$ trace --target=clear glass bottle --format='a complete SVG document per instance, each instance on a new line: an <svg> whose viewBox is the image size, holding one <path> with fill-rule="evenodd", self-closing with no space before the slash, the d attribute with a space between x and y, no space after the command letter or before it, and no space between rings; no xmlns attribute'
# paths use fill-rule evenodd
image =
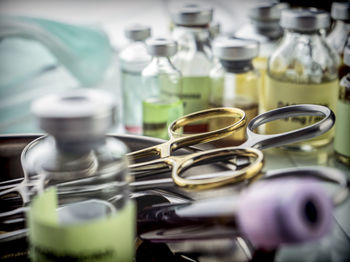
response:
<svg viewBox="0 0 350 262"><path fill-rule="evenodd" d="M210 72L211 86L209 102L211 107L236 107L245 111L248 122L258 114L259 91L261 83L259 73L254 67L252 61L258 54L259 50L259 42L252 40L247 40L235 38L219 37L213 43L213 54L220 60ZM245 128L242 128L230 136L219 140L215 144L225 146L242 144L245 140ZM224 119L212 119L209 126L210 130L216 130L232 123L232 119Z"/></svg>
<svg viewBox="0 0 350 262"><path fill-rule="evenodd" d="M50 95L39 99L33 104L32 108L41 128L50 134L38 139L29 144L23 151L21 159L28 185L28 194L32 199L28 216L29 236L32 249L31 254L32 261L59 261L62 257L84 261L99 258L95 261L106 261L114 260L129 261L133 260L135 218L133 202L129 200L129 188L128 184L130 180L127 167L128 163L125 155L127 150L126 146L118 140L104 135L114 122L115 118L115 104L110 95L99 90L81 89L58 95Z"/></svg>
<svg viewBox="0 0 350 262"><path fill-rule="evenodd" d="M182 102L179 97L182 87L181 78L181 74L179 70L175 68L170 59L177 51L177 46L175 41L166 39L157 38L153 39L150 39L146 42L149 54L153 57L151 63L142 71L144 93L145 97L143 100L143 135L156 137L164 139L168 139L167 127L172 122L183 115L183 107Z"/></svg>
<svg viewBox="0 0 350 262"><path fill-rule="evenodd" d="M345 69L347 70L347 74L341 79L340 83L339 98L337 102L337 119L336 123L334 145L335 157L341 162L350 166L350 46L347 46L344 51L344 59Z"/></svg>
<svg viewBox="0 0 350 262"><path fill-rule="evenodd" d="M276 48L281 39L283 35L283 30L279 24L280 20L281 10L288 8L290 6L286 3L261 3L249 9L248 14L249 19L250 23L244 26L234 34L238 37L246 39L252 39L258 41L260 45L259 51L259 55L253 61L255 67L259 70L261 77L261 88L263 90L266 76L267 64L268 58Z"/></svg>
<svg viewBox="0 0 350 262"><path fill-rule="evenodd" d="M172 37L178 44L178 51L173 60L174 65L182 72L182 89L181 98L184 104L184 114L188 114L194 112L206 109L208 108L208 104L209 88L210 84L209 79L209 73L212 67L212 55L210 41L209 25L212 19L213 10L211 7L197 4L188 4L179 9L172 12L172 20L175 25L173 32ZM195 123L184 128L184 132L202 132L208 130L208 123Z"/></svg>
<svg viewBox="0 0 350 262"><path fill-rule="evenodd" d="M276 108L294 104L300 104L304 103L326 105L334 111L338 95L338 89L337 74L339 58L335 52L327 43L322 32L325 28L329 27L330 22L328 13L315 9L291 9L282 11L281 21L281 25L285 30L284 36L279 45L269 59L265 86L260 101L263 111L267 111ZM298 117L276 121L266 124L264 133L272 133L283 132L308 125L317 121L317 117ZM315 147L321 146L329 143L332 139L334 131L333 129L322 136L300 143L290 146L292 148L306 150L311 150Z"/></svg>
<svg viewBox="0 0 350 262"><path fill-rule="evenodd" d="M346 69L343 62L344 50L345 46L350 43L350 2L333 2L331 10L331 17L335 20L335 24L332 30L327 37L327 42L337 51L341 58L341 64L339 70L339 79L340 79L347 74Z"/></svg>
<svg viewBox="0 0 350 262"><path fill-rule="evenodd" d="M151 56L149 55L145 44L145 40L150 37L151 31L149 27L140 25L133 25L125 28L125 35L130 41L129 45L124 49L121 52L119 56L121 73L120 75L123 100L123 121L126 132L134 134L142 134L142 99L143 95L142 82L142 78L141 74L143 70L151 60Z"/></svg>

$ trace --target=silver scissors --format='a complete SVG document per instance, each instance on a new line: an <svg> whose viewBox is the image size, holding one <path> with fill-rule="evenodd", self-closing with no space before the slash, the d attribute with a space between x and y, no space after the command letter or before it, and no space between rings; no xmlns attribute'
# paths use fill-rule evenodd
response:
<svg viewBox="0 0 350 262"><path fill-rule="evenodd" d="M318 136L328 131L334 125L335 119L334 113L328 108L324 106L307 104L302 104L283 107L266 112L257 116L248 123L246 130L247 141L238 146L214 149L197 152L191 154L178 156L171 155L174 151L182 147L198 144L198 142L205 142L212 141L215 136L215 131L193 134L182 134L180 130L186 125L194 121L206 119L214 116L228 108L217 108L205 110L191 114L178 119L169 126L168 131L170 139L164 143L154 146L129 153L128 156L131 160L136 160L143 157L158 156L159 158L154 160L133 164L130 167L132 171L137 173L145 171L149 173L154 173L165 167L171 168L172 178L175 184L179 186L198 190L212 188L231 183L239 182L243 180L250 179L259 174L263 166L263 154L260 149L275 147L297 142ZM193 166L231 159L230 162L238 166L237 157L247 157L251 160L249 164L243 168L231 171L231 176L216 176L208 178L199 179L185 178L182 173ZM264 135L255 133L254 130L260 126L269 122L290 117L298 117L300 116L316 116L323 117L321 120L311 125L298 129L278 134ZM244 117L239 121L243 122Z"/></svg>

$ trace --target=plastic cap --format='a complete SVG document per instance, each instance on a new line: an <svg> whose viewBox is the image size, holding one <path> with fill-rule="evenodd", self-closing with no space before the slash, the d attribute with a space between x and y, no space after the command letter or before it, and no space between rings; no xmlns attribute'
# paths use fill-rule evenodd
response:
<svg viewBox="0 0 350 262"><path fill-rule="evenodd" d="M350 47L349 45L345 47L344 52L344 64L348 66L350 66Z"/></svg>
<svg viewBox="0 0 350 262"><path fill-rule="evenodd" d="M331 13L331 17L336 20L350 20L350 2L335 2L332 4Z"/></svg>
<svg viewBox="0 0 350 262"><path fill-rule="evenodd" d="M236 61L243 60L248 60L252 59L258 55L259 51L259 44L257 41L245 39L236 38L228 37L219 37L214 41L213 46L213 54L217 57L222 60Z"/></svg>
<svg viewBox="0 0 350 262"><path fill-rule="evenodd" d="M172 19L174 23L178 25L189 26L201 26L209 24L212 20L213 12L213 8L209 6L201 4L195 3L191 4L187 4L178 8L175 9L171 14Z"/></svg>
<svg viewBox="0 0 350 262"><path fill-rule="evenodd" d="M142 41L150 37L151 33L151 28L148 26L141 25L137 24L135 24L127 27L124 32L125 32L125 36L130 39L136 41Z"/></svg>
<svg viewBox="0 0 350 262"><path fill-rule="evenodd" d="M317 30L327 28L330 26L330 20L329 15L327 12L313 8L311 9L286 9L282 11L281 19L280 23L283 28L296 30L299 31L304 31L304 32Z"/></svg>
<svg viewBox="0 0 350 262"><path fill-rule="evenodd" d="M153 56L163 57L174 56L177 51L177 45L175 41L169 39L159 38L153 38L146 41L147 49L149 54Z"/></svg>
<svg viewBox="0 0 350 262"><path fill-rule="evenodd" d="M32 104L32 111L39 121L39 126L48 133L56 137L64 138L70 140L76 139L80 140L104 136L106 132L115 122L115 112L116 106L112 95L104 91L91 89L76 89L58 94L48 95L38 99Z"/></svg>
<svg viewBox="0 0 350 262"><path fill-rule="evenodd" d="M309 179L285 178L270 181L266 180L255 184L242 193L240 198L237 216L239 226L244 234L253 244L256 247L271 249L276 248L283 244L299 243L319 239L330 232L332 224L332 202L330 198L320 182Z"/></svg>

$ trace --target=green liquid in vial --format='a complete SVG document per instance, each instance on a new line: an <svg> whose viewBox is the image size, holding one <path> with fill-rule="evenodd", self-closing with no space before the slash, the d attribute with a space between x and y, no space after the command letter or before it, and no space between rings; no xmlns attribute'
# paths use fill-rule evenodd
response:
<svg viewBox="0 0 350 262"><path fill-rule="evenodd" d="M182 101L176 98L150 98L143 101L143 135L148 136L155 137L163 139L168 139L168 126L175 120L183 115L183 108Z"/></svg>

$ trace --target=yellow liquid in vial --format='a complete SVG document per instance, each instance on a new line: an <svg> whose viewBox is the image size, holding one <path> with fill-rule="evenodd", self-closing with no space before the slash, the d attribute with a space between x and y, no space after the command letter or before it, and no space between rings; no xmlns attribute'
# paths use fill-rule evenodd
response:
<svg viewBox="0 0 350 262"><path fill-rule="evenodd" d="M220 147L232 146L236 146L241 144L246 141L246 127L248 122L256 116L258 115L258 104L253 102L242 103L242 99L240 102L232 100L233 101L226 101L222 104L213 104L209 105L213 108L218 107L223 107L221 106L227 107L229 106L242 109L246 114L246 123L243 127L238 130L234 131L233 134L219 140L213 142L214 145ZM209 126L210 131L216 130L232 124L233 122L232 118L217 118L212 120L211 118Z"/></svg>
<svg viewBox="0 0 350 262"><path fill-rule="evenodd" d="M338 94L338 81L336 80L329 82L317 84L307 84L286 82L274 79L268 75L266 75L266 84L263 91L261 101L262 112L265 112L277 108L290 105L301 104L316 104L326 106L335 111ZM268 123L259 130L267 134L272 134L290 131L310 125L322 119L322 117L304 116L302 117L294 117L275 121ZM294 144L287 147L291 149L304 150L307 151L330 143L334 134L334 127L331 130L324 134L306 141Z"/></svg>

